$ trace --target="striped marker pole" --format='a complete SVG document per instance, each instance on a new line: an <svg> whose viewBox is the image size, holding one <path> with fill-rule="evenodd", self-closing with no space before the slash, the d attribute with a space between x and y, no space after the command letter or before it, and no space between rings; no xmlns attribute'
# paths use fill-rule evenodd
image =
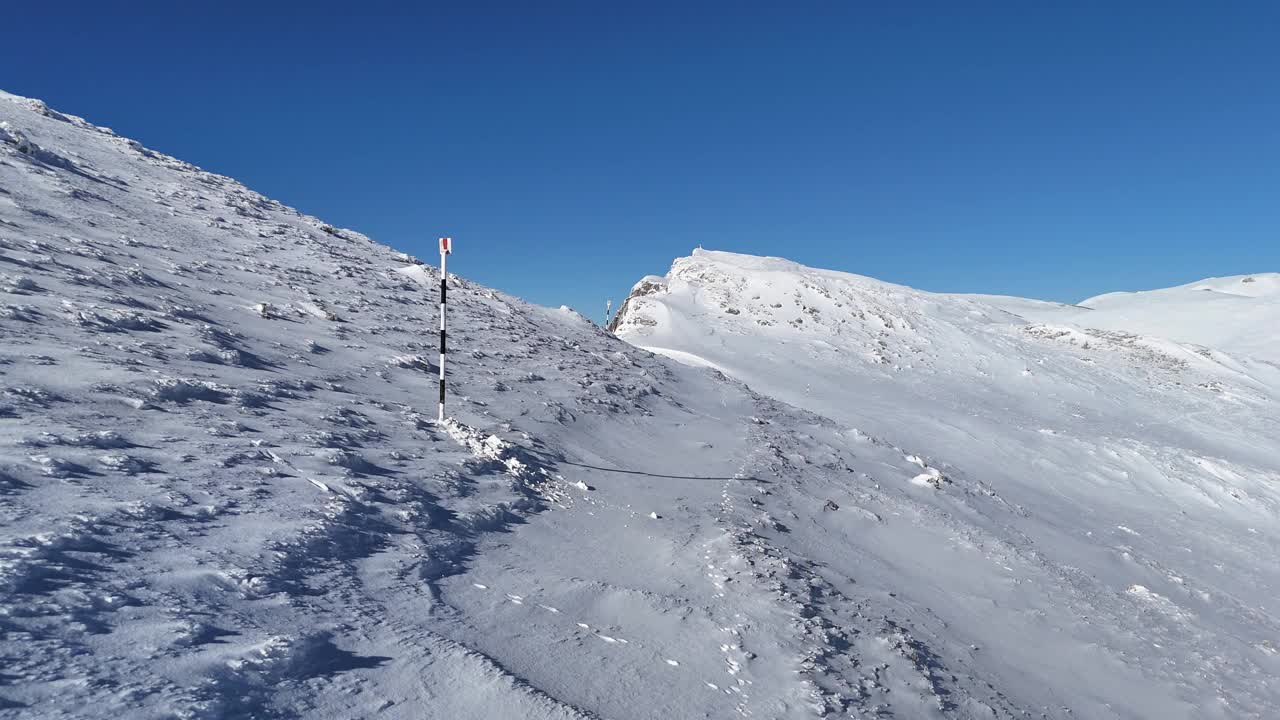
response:
<svg viewBox="0 0 1280 720"><path fill-rule="evenodd" d="M446 261L447 257L452 251L452 238L442 236L439 240L440 254L440 341L438 423L443 423L445 418L445 371L446 349L446 302L447 278Z"/></svg>

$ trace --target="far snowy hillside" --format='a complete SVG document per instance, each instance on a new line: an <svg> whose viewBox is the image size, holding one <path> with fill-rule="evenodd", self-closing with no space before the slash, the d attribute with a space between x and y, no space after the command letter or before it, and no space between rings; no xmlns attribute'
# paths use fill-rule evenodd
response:
<svg viewBox="0 0 1280 720"><path fill-rule="evenodd" d="M1273 275L1210 281L1183 289L1094 299L1093 310L1028 300L933 294L846 273L808 268L785 260L700 250L676 261L668 275L641 279L614 322L620 338L694 366L715 368L763 393L904 447L922 449L914 493L939 503L935 513L908 513L840 531L799 517L771 542L803 548L827 577L881 578L902 602L930 615L971 646L975 663L1006 686L1040 686L1038 711L1059 718L1070 708L1080 717L1272 717L1280 703L1280 612L1274 603L1280 584L1280 378L1269 351L1277 324Z"/></svg>
<svg viewBox="0 0 1280 720"><path fill-rule="evenodd" d="M1070 306L994 296L972 296L1036 321L1061 321L1092 328L1130 332L1163 337L1270 362L1280 367L1280 334L1274 331L1280 324L1280 273L1264 273L1203 280L1177 287L1141 292L1120 292L1101 295Z"/></svg>

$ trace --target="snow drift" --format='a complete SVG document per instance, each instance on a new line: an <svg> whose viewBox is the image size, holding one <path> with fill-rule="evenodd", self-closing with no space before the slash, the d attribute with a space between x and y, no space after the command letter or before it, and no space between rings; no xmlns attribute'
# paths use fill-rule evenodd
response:
<svg viewBox="0 0 1280 720"><path fill-rule="evenodd" d="M1003 693L1050 716L1121 717L1266 717L1278 708L1275 595L1280 579L1275 557L1280 503L1280 423L1274 327L1280 326L1275 274L1209 280L1179 289L1095 298L1078 307L1022 299L931 294L854 275L808 268L780 259L695 250L664 278L645 278L627 300L614 325L619 337L693 365L714 367L765 394L902 447L921 449L912 505L887 513L871 508L886 521L817 528L807 516L769 541L818 563L826 574L880 587L924 626L927 617L943 629L933 650L946 666L958 655ZM851 480L834 503L867 486Z"/></svg>

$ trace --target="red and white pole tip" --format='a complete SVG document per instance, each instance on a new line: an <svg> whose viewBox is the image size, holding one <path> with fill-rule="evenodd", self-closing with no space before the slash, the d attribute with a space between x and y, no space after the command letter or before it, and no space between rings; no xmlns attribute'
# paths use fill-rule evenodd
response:
<svg viewBox="0 0 1280 720"><path fill-rule="evenodd" d="M439 242L440 254L447 255L452 253L452 238L448 237L440 237Z"/></svg>

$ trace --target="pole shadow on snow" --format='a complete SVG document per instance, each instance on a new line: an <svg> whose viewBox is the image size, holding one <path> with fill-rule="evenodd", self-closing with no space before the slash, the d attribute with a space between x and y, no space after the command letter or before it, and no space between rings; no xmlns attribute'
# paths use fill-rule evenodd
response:
<svg viewBox="0 0 1280 720"><path fill-rule="evenodd" d="M714 481L724 481L735 480L765 484L770 484L767 480L750 476L703 476L670 474L653 472L642 470L606 467L571 461L553 453L521 446L517 446L521 454L530 457L542 466L550 468L561 465L565 465L605 472L643 476L667 479Z"/></svg>
<svg viewBox="0 0 1280 720"><path fill-rule="evenodd" d="M636 475L668 479L718 481L739 480L745 482L751 482L767 484L765 480L753 477L723 476L700 476L668 474L644 471L604 467L570 461L561 459L555 462L560 464L613 473Z"/></svg>

